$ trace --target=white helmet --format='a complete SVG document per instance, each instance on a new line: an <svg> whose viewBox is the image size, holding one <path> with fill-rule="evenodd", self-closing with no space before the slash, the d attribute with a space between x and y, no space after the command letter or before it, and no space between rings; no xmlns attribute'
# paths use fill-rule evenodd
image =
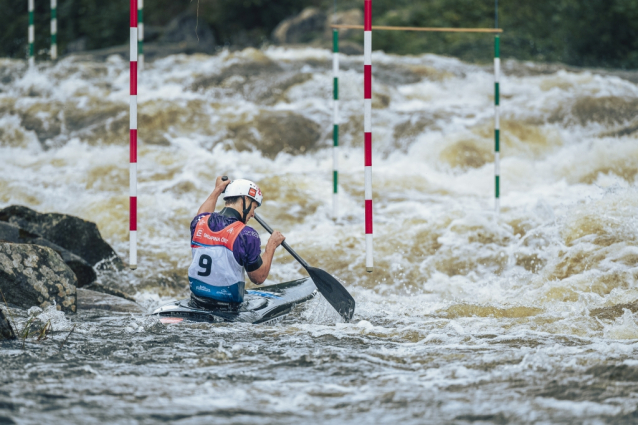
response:
<svg viewBox="0 0 638 425"><path fill-rule="evenodd" d="M246 196L256 201L260 207L263 199L262 193L260 189L256 184L251 181L244 179L237 179L239 180L234 180L226 186L223 196L223 200L230 197Z"/></svg>

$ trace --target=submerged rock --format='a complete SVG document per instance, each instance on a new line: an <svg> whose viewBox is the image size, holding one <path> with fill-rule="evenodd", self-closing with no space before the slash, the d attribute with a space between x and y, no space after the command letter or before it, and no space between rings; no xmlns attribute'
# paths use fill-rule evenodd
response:
<svg viewBox="0 0 638 425"><path fill-rule="evenodd" d="M3 311L0 308L0 340L12 340L16 339L16 337L11 324L5 316Z"/></svg>
<svg viewBox="0 0 638 425"><path fill-rule="evenodd" d="M0 246L0 289L8 303L24 308L35 306L45 308L55 304L57 309L66 312L72 313L76 312L76 286L77 278L73 272L53 249L36 245L8 243L2 242Z"/></svg>
<svg viewBox="0 0 638 425"><path fill-rule="evenodd" d="M77 299L78 309L85 310L91 309L106 310L116 312L144 313L146 310L136 303L119 297L101 292L94 291L89 289L82 288L77 290Z"/></svg>
<svg viewBox="0 0 638 425"><path fill-rule="evenodd" d="M74 254L54 243L36 234L27 231L13 224L0 221L0 241L15 243L22 243L31 244L48 247L57 252L63 260L71 269L77 277L77 288L92 284L97 279L97 275L92 266L80 257Z"/></svg>
<svg viewBox="0 0 638 425"><path fill-rule="evenodd" d="M110 263L118 269L123 269L122 261L117 255L111 246L106 242L102 238L96 224L70 215L54 213L39 213L27 207L14 205L0 210L0 221L11 223L27 231L38 235L80 257L92 266L103 267Z"/></svg>
<svg viewBox="0 0 638 425"><path fill-rule="evenodd" d="M235 148L239 151L258 149L268 158L274 158L281 152L297 155L318 149L321 135L321 127L315 122L299 114L287 111L262 111L253 121L254 129L242 124L234 126L229 126L230 137L234 142Z"/></svg>

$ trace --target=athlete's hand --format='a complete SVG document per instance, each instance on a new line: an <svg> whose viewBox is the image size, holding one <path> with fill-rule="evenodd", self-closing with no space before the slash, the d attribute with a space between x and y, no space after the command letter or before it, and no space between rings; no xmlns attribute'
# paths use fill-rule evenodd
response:
<svg viewBox="0 0 638 425"><path fill-rule="evenodd" d="M267 244L273 247L274 248L276 248L281 245L281 244L285 239L284 235L280 232L276 230L271 234Z"/></svg>
<svg viewBox="0 0 638 425"><path fill-rule="evenodd" d="M230 179L228 179L224 181L222 180L222 176L217 176L216 181L214 192L215 192L219 195L223 192L228 184L230 184Z"/></svg>

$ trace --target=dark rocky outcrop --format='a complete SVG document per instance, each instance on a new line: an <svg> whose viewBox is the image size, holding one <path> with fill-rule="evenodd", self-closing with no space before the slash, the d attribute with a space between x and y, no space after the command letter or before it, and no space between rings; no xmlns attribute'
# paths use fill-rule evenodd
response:
<svg viewBox="0 0 638 425"><path fill-rule="evenodd" d="M332 28L330 27L333 23L339 25L363 25L364 22L363 17L363 12L362 8L349 9L351 10L342 11L327 17L326 26L326 30L327 32L326 37L331 39L332 35ZM360 29L339 29L339 38L340 42L345 39L349 39L357 36L357 35L361 36L362 33ZM340 46L340 51L342 50Z"/></svg>
<svg viewBox="0 0 638 425"><path fill-rule="evenodd" d="M31 233L38 235L80 257L92 266L105 267L111 265L119 269L123 268L122 260L117 255L110 245L103 240L95 223L84 220L70 215L54 213L39 213L27 207L21 206L10 206L0 210L0 221L11 223Z"/></svg>
<svg viewBox="0 0 638 425"><path fill-rule="evenodd" d="M27 231L11 223L0 221L0 242L22 243L31 244L48 247L52 249L60 255L63 260L71 269L77 277L77 287L79 288L88 285L96 281L97 276L93 267L80 257L74 254L54 243L36 234Z"/></svg>
<svg viewBox="0 0 638 425"><path fill-rule="evenodd" d="M134 302L120 297L99 292L83 288L77 290L77 299L78 309L85 310L93 309L117 312L144 313L146 312L141 306Z"/></svg>
<svg viewBox="0 0 638 425"><path fill-rule="evenodd" d="M319 46L332 47L333 32L331 27L332 23L340 25L363 25L363 15L362 10L358 8L327 15L317 8L309 7L296 16L284 20L274 30L271 37L276 44L301 44L308 43ZM339 29L339 52L347 55L360 55L364 53L359 37L363 34L360 29Z"/></svg>
<svg viewBox="0 0 638 425"><path fill-rule="evenodd" d="M9 321L4 314L4 313L0 308L0 341L5 340L12 340L16 339L14 331Z"/></svg>
<svg viewBox="0 0 638 425"><path fill-rule="evenodd" d="M0 289L8 302L22 308L37 306L44 308L54 304L58 310L71 313L76 312L76 287L77 279L74 273L64 262L58 253L51 248L28 244L19 244L0 242Z"/></svg>

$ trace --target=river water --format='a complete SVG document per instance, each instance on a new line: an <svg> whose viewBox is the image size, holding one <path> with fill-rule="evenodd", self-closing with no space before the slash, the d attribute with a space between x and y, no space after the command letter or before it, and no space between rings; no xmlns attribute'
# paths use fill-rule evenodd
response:
<svg viewBox="0 0 638 425"><path fill-rule="evenodd" d="M502 80L501 214L493 213L493 68L433 55L405 57L373 53L373 164L375 271L367 275L364 261L362 57L342 57L341 90L340 216L332 220L331 57L327 50L269 48L207 55L171 56L148 63L139 80L139 269L101 273L100 281L130 293L149 311L166 301L187 296L186 270L190 260L188 224L220 175L254 179L266 195L260 213L310 264L325 269L343 281L358 303L352 323L343 323L320 296L280 322L254 326L241 324L185 324L165 326L145 315L84 310L70 317L53 311L38 312L42 321L52 320L54 331L47 340L0 344L0 423L255 423L635 423L638 419L638 293L637 144L638 75L505 61ZM0 206L23 204L42 212L70 213L97 223L103 236L125 260L128 256L128 62L115 55L103 61L72 56L28 72L24 62L0 58ZM304 270L280 248L268 282L296 279ZM19 327L27 321L27 312L12 310ZM268 235L254 223L265 244Z"/></svg>

